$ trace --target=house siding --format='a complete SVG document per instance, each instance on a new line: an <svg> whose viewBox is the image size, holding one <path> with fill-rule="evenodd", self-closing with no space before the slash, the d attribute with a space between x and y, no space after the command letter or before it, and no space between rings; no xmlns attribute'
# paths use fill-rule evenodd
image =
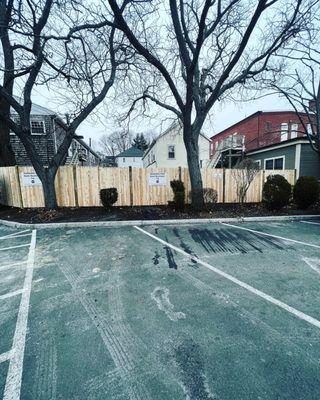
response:
<svg viewBox="0 0 320 400"><path fill-rule="evenodd" d="M36 149L40 156L41 162L46 165L51 158L55 153L54 123L51 116L36 115L32 115L32 117L43 120L45 124L45 134L41 135L32 135L33 141L35 145ZM32 164L27 154L24 146L20 140L15 134L10 134L10 140L16 159L16 164L22 166L28 166Z"/></svg>
<svg viewBox="0 0 320 400"><path fill-rule="evenodd" d="M301 176L313 176L320 180L320 155L315 152L311 147L309 143L305 143L307 144L302 144L301 149L300 175Z"/></svg>
<svg viewBox="0 0 320 400"><path fill-rule="evenodd" d="M261 161L261 168L264 168L264 160L272 158L285 157L284 168L285 169L295 169L295 150L296 146L292 146L284 147L283 148L267 150L257 154L247 154L246 157L251 159L255 161Z"/></svg>
<svg viewBox="0 0 320 400"><path fill-rule="evenodd" d="M116 157L116 160L117 166L122 168L132 166L130 167L137 168L142 168L143 166L142 157ZM125 161L122 160L124 159Z"/></svg>
<svg viewBox="0 0 320 400"><path fill-rule="evenodd" d="M153 145L143 157L143 165L145 168L150 167L188 167L187 162L187 156L182 133L181 127L177 126L174 127L165 134L159 137ZM210 140L201 135L199 137L199 160L202 161L202 167L206 166L210 157ZM175 158L168 158L168 148L169 144L175 146Z"/></svg>

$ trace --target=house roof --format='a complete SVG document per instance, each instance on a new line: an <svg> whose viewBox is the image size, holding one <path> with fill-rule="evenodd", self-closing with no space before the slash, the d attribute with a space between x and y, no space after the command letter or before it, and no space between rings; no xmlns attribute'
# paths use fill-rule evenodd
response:
<svg viewBox="0 0 320 400"><path fill-rule="evenodd" d="M116 158L121 157L142 157L144 153L143 150L138 149L138 148L133 146L133 147L130 148L120 153L116 156Z"/></svg>
<svg viewBox="0 0 320 400"><path fill-rule="evenodd" d="M294 145L297 143L301 143L301 142L305 143L309 143L309 140L307 136L305 134L305 136L289 139L281 142L275 143L273 143L257 148L256 149L247 151L246 154L249 155L258 152L262 152L270 150L278 147L281 148L281 147Z"/></svg>
<svg viewBox="0 0 320 400"><path fill-rule="evenodd" d="M160 138L164 136L168 133L174 129L179 127L182 128L182 126L180 122L178 121L176 121L171 125L162 133L155 138L151 143L148 149L144 152L143 157L144 158L145 158L155 144ZM202 133L199 134L206 139L210 142L211 142L211 139L207 136Z"/></svg>
<svg viewBox="0 0 320 400"><path fill-rule="evenodd" d="M294 110L259 110L261 111L257 111L244 118L229 126L228 127L212 136L211 139L213 139L218 136L224 133L230 129L237 126L237 125L250 119L259 115L264 114L279 114L283 113L288 114L288 113L297 114ZM301 112L298 114L305 115L307 114L303 112Z"/></svg>
<svg viewBox="0 0 320 400"><path fill-rule="evenodd" d="M32 103L31 112L32 115L51 115L53 116L57 114L57 113L51 110L34 103ZM23 102L22 98L17 96L14 96L15 100L20 104L24 103ZM11 106L10 113L13 114L17 114L17 113Z"/></svg>

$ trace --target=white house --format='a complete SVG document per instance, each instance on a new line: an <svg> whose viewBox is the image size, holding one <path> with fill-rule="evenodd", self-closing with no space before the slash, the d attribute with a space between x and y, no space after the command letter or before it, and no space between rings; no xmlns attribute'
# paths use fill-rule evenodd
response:
<svg viewBox="0 0 320 400"><path fill-rule="evenodd" d="M143 151L135 147L132 147L122 152L115 157L117 166L120 167L129 167L142 168L143 166L142 157L144 153Z"/></svg>
<svg viewBox="0 0 320 400"><path fill-rule="evenodd" d="M144 168L153 167L187 167L187 155L183 139L182 126L177 122L172 125L171 127L154 139L150 146L144 154L142 159ZM210 159L210 148L211 140L203 134L200 134L199 139L199 162L201 168L205 168Z"/></svg>

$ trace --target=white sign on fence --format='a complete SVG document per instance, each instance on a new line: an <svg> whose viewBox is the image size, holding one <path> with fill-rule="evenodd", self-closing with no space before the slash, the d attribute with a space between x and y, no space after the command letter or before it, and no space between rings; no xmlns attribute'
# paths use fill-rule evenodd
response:
<svg viewBox="0 0 320 400"><path fill-rule="evenodd" d="M167 182L166 175L168 175L164 172L159 172L157 173L150 173L149 176L148 182L149 186L166 186L166 180Z"/></svg>
<svg viewBox="0 0 320 400"><path fill-rule="evenodd" d="M221 179L223 178L223 173L221 172L214 172L213 175L214 178Z"/></svg>
<svg viewBox="0 0 320 400"><path fill-rule="evenodd" d="M41 182L39 178L35 172L23 172L20 174L21 180L22 187L23 186L41 186Z"/></svg>

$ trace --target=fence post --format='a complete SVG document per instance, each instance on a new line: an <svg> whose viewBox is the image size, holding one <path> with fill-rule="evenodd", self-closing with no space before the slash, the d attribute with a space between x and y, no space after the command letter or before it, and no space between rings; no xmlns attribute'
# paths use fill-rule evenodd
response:
<svg viewBox="0 0 320 400"><path fill-rule="evenodd" d="M17 179L18 190L18 194L21 207L22 208L24 208L23 201L23 199L21 185L19 170L19 167L17 166L15 166L16 175Z"/></svg>
<svg viewBox="0 0 320 400"><path fill-rule="evenodd" d="M181 182L182 178L182 169L180 165L178 168L178 173L179 179Z"/></svg>
<svg viewBox="0 0 320 400"><path fill-rule="evenodd" d="M75 205L77 207L79 207L78 190L77 179L77 174L76 165L74 165L72 166L73 170L73 179L74 189Z"/></svg>
<svg viewBox="0 0 320 400"><path fill-rule="evenodd" d="M133 204L133 190L132 173L132 166L129 166L129 185L130 201L130 205L132 208Z"/></svg>
<svg viewBox="0 0 320 400"><path fill-rule="evenodd" d="M226 184L225 179L225 168L223 168L222 184L223 188L222 193L223 191L222 196L222 203L225 203L226 194L225 193L226 186L225 182Z"/></svg>

